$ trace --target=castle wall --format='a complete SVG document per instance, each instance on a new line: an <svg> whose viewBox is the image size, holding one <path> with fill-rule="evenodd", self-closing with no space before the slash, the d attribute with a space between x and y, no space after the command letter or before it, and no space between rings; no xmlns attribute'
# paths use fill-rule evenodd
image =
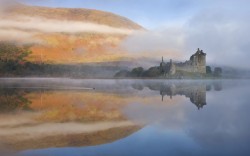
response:
<svg viewBox="0 0 250 156"><path fill-rule="evenodd" d="M204 73L205 75L206 71L206 66L194 66L190 65L180 66L176 65L176 70L179 71L187 72L194 73Z"/></svg>

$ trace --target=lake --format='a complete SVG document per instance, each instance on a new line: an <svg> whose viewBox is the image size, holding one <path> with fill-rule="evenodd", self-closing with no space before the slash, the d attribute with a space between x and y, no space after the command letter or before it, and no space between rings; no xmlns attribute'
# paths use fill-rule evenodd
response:
<svg viewBox="0 0 250 156"><path fill-rule="evenodd" d="M101 79L92 80L48 78L37 78L19 79L11 78L9 79L0 79L0 155L7 156L140 156L184 156L188 155L197 156L233 156L237 155L250 156L250 93L250 80L128 80L109 80Z"/></svg>

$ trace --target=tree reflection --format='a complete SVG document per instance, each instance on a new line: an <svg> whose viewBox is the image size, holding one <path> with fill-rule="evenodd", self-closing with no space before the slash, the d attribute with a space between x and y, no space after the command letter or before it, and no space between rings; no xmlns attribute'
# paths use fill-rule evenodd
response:
<svg viewBox="0 0 250 156"><path fill-rule="evenodd" d="M7 113L16 111L21 110L30 110L29 105L30 105L30 101L26 98L25 97L26 93L27 95L26 91L14 89L8 88L0 88L0 113Z"/></svg>

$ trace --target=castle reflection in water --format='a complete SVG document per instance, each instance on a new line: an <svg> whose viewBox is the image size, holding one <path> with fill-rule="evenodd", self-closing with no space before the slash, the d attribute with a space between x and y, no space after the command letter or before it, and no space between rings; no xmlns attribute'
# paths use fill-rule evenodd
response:
<svg viewBox="0 0 250 156"><path fill-rule="evenodd" d="M185 83L161 83L153 84L147 83L149 84L144 84L144 86L137 85L133 85L133 88L136 89L141 90L145 87L147 87L151 90L159 91L162 99L162 101L164 101L164 97L167 96L171 98L172 100L173 96L178 96L176 95L184 96L190 99L191 102L196 105L198 109L201 109L202 108L207 104L206 99L206 92L214 90L215 91L221 91L222 89L222 84L221 82L207 83L202 82L200 83L187 83L183 82Z"/></svg>

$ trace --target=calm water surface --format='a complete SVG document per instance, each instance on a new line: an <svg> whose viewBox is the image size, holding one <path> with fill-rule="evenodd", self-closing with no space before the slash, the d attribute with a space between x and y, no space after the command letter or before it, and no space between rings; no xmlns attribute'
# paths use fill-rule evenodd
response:
<svg viewBox="0 0 250 156"><path fill-rule="evenodd" d="M61 79L34 79L0 79L0 155L7 156L140 156L164 156L168 155L175 156L184 156L188 155L197 156L226 156L234 155L250 156L250 93L250 80L226 80L202 81L186 80L182 81L156 80L83 80Z"/></svg>

